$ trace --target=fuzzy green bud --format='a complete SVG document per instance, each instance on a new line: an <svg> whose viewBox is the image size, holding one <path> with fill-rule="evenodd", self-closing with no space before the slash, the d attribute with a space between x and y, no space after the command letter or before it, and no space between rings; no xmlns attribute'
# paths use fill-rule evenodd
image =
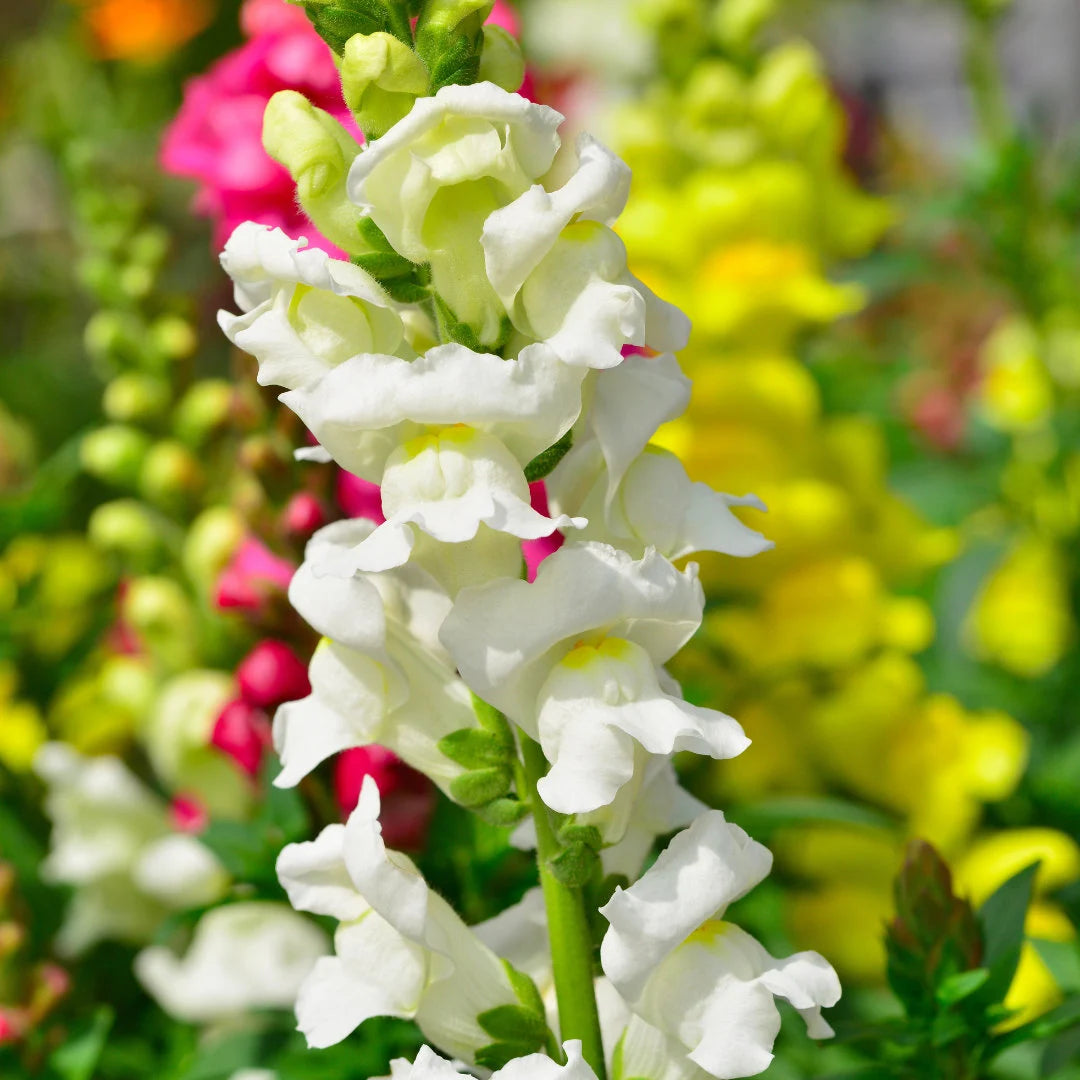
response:
<svg viewBox="0 0 1080 1080"><path fill-rule="evenodd" d="M203 486L204 474L198 461L187 447L175 440L163 440L153 446L147 455L139 474L139 491L148 501L163 508L176 510L184 508Z"/></svg>
<svg viewBox="0 0 1080 1080"><path fill-rule="evenodd" d="M178 670L191 666L195 662L196 630L195 613L191 602L182 587L172 579L161 576L145 576L131 581L122 601L123 616L158 662L171 669Z"/></svg>
<svg viewBox="0 0 1080 1080"><path fill-rule="evenodd" d="M147 569L156 562L164 547L160 524L153 513L142 503L134 499L121 499L102 504L96 508L89 519L87 530L90 541L98 548L116 553L137 569Z"/></svg>
<svg viewBox="0 0 1080 1080"><path fill-rule="evenodd" d="M84 437L80 446L80 458L83 468L92 476L107 483L120 487L129 488L134 487L151 444L148 436L134 428L119 424L111 424L90 432Z"/></svg>
<svg viewBox="0 0 1080 1080"><path fill-rule="evenodd" d="M163 315L154 321L150 328L150 339L155 349L162 355L169 359L180 359L193 354L198 344L198 339L194 326L186 319L177 315Z"/></svg>
<svg viewBox="0 0 1080 1080"><path fill-rule="evenodd" d="M417 97L426 93L429 79L427 69L415 52L391 34L381 32L368 35L355 35L346 43L341 65L342 94L360 127L369 138L377 138L409 113Z"/></svg>
<svg viewBox="0 0 1080 1080"><path fill-rule="evenodd" d="M228 563L245 534L244 522L238 512L229 506L215 506L203 511L189 527L180 560L189 579L203 591L209 591L217 577Z"/></svg>
<svg viewBox="0 0 1080 1080"><path fill-rule="evenodd" d="M494 6L494 0L429 0L425 5L416 29L416 34L418 45L426 35L451 34L474 38L481 33L482 29Z"/></svg>
<svg viewBox="0 0 1080 1080"><path fill-rule="evenodd" d="M129 372L112 379L106 387L103 398L103 410L109 419L117 422L142 423L151 422L161 416L168 410L171 399L171 389L167 380L150 374Z"/></svg>
<svg viewBox="0 0 1080 1080"><path fill-rule="evenodd" d="M712 27L719 41L727 48L736 51L742 51L751 48L764 23L773 15L776 7L776 0L725 0L715 8L712 18Z"/></svg>
<svg viewBox="0 0 1080 1080"><path fill-rule="evenodd" d="M521 87L525 74L525 60L520 44L508 31L501 27L486 23L483 27L483 45L478 76L479 80L491 82L509 92L515 92Z"/></svg>
<svg viewBox="0 0 1080 1080"><path fill-rule="evenodd" d="M103 662L99 675L99 691L105 700L135 717L144 715L152 705L157 692L157 683L152 668L143 657L114 655Z"/></svg>
<svg viewBox="0 0 1080 1080"><path fill-rule="evenodd" d="M359 228L361 213L345 196L345 183L349 169L359 150L358 144L342 125L325 111L314 106L299 92L282 89L270 99L264 115L263 144L269 156L286 168L295 182L298 201L316 226L326 237L354 256L369 250L360 237Z"/></svg>
<svg viewBox="0 0 1080 1080"><path fill-rule="evenodd" d="M197 382L188 390L177 407L173 427L174 432L179 439L192 446L199 446L226 423L230 415L234 398L234 389L228 381L219 379L208 379Z"/></svg>

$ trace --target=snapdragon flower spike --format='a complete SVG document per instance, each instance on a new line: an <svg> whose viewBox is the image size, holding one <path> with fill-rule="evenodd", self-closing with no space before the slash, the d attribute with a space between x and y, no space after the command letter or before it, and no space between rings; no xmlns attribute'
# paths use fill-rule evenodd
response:
<svg viewBox="0 0 1080 1080"><path fill-rule="evenodd" d="M714 491L707 484L692 482L677 457L649 442L662 424L681 415L689 402L690 384L673 356L631 355L613 370L599 373L590 384L588 405L574 429L573 446L546 481L552 505L565 513L581 514L589 522L578 538L606 541L640 554L650 545L672 560L705 550L744 558L772 548L772 543L740 521L730 507L748 505L764 511L764 504L753 495L734 496Z"/></svg>
<svg viewBox="0 0 1080 1080"><path fill-rule="evenodd" d="M781 1019L773 998L781 996L800 1012L812 1037L827 1037L833 1033L819 1011L840 999L840 984L832 967L817 953L804 952L782 959L773 958L753 937L723 918L726 908L761 882L771 870L772 854L716 811L708 811L675 837L646 874L627 889L618 889L601 912L610 924L601 946L602 969L637 1015L685 1048L690 1061L720 1080L756 1075L768 1066Z"/></svg>
<svg viewBox="0 0 1080 1080"><path fill-rule="evenodd" d="M357 807L346 825L327 826L315 841L287 846L278 860L278 875L294 908L338 919L334 956L321 959L302 986L297 1003L298 1025L312 1047L325 1047L341 1041L370 1016L413 1017L426 1038L445 1051L468 1062L492 1040L476 1020L479 1015L498 1006L519 1004L505 966L426 882L406 855L385 848L378 819L380 802L376 781L367 777Z"/></svg>
<svg viewBox="0 0 1080 1080"><path fill-rule="evenodd" d="M684 702L662 667L686 642L699 626L705 600L693 566L681 573L653 550L638 560L606 544L568 544L543 562L533 583L503 579L462 591L439 634L469 686L539 741L552 767L537 786L542 800L561 813L587 813L611 805L622 788L635 778L648 754L669 755L681 749L725 759L739 755L750 742L732 717Z"/></svg>
<svg viewBox="0 0 1080 1080"><path fill-rule="evenodd" d="M305 248L306 241L293 241L280 230L246 222L237 227L222 251L221 264L233 280L235 301L242 315L219 311L218 322L231 342L257 358L259 385L297 389L314 385L333 367L361 351L413 355L406 342L403 323L382 288L367 273L349 262L333 259L319 248Z"/></svg>
<svg viewBox="0 0 1080 1080"><path fill-rule="evenodd" d="M450 598L417 563L379 575L359 574L342 579L319 573L326 563L334 564L372 533L373 522L358 519L335 522L316 533L307 546L305 559L290 584L289 596L294 607L323 637L309 665L310 695L278 707L273 724L274 744L283 766L275 785L292 787L321 762L345 750L376 743L386 747L445 788L463 770L437 750L437 742L450 732L477 725L470 694L438 639L438 631L450 607Z"/></svg>

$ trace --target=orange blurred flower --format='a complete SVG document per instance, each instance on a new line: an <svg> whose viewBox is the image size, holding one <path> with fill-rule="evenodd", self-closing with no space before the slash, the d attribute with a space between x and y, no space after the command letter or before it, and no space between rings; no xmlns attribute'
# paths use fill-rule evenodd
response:
<svg viewBox="0 0 1080 1080"><path fill-rule="evenodd" d="M199 33L210 21L212 14L212 0L95 0L87 8L84 18L93 35L98 52L103 58L151 61L161 58Z"/></svg>

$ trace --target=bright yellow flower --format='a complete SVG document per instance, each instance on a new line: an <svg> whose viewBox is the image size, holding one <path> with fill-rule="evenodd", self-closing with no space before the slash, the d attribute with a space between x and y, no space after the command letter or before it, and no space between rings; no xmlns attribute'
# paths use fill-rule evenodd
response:
<svg viewBox="0 0 1080 1080"><path fill-rule="evenodd" d="M1080 879L1080 846L1066 834L1050 828L1034 827L1008 830L986 836L978 842L956 863L955 876L958 889L978 905L1007 880L1032 863L1041 861L1035 884L1036 895L1043 895Z"/></svg>
<svg viewBox="0 0 1080 1080"><path fill-rule="evenodd" d="M980 398L984 414L991 425L1003 431L1020 432L1043 424L1054 406L1053 386L1041 355L1039 339L1032 327L1021 318L1011 318L999 325L984 344L980 356L984 377L980 390Z"/></svg>

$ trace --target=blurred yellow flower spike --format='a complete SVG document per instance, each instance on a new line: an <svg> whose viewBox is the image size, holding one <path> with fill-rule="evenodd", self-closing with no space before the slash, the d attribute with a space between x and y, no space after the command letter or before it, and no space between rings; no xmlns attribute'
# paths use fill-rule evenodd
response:
<svg viewBox="0 0 1080 1080"><path fill-rule="evenodd" d="M38 749L48 738L48 731L40 714L33 704L15 699L16 677L11 664L0 664L0 765L15 773L29 772Z"/></svg>
<svg viewBox="0 0 1080 1080"><path fill-rule="evenodd" d="M979 399L986 421L1001 431L1016 433L1039 427L1048 420L1054 405L1054 388L1042 354L1042 345L1036 332L1026 320L1011 316L998 325L984 344L979 357L984 379L979 390Z"/></svg>

